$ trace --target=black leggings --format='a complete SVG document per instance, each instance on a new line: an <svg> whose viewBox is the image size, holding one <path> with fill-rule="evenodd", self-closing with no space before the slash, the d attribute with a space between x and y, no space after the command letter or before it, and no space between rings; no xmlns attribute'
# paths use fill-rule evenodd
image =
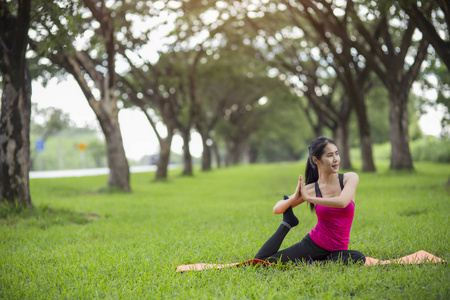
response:
<svg viewBox="0 0 450 300"><path fill-rule="evenodd" d="M285 263L291 261L295 262L298 261L310 263L314 261L330 261L341 262L346 265L350 262L364 264L365 262L365 257L361 252L352 250L343 250L331 252L319 246L312 240L308 233L300 242L295 244L292 246L281 251L278 251L285 237L290 229L284 225L282 223L273 235L262 247L255 256L255 258L264 260L275 263L279 261Z"/></svg>

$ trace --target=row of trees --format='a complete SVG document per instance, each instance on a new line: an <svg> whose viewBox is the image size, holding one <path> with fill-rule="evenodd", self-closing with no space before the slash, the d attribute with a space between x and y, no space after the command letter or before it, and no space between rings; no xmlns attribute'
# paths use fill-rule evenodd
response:
<svg viewBox="0 0 450 300"><path fill-rule="evenodd" d="M51 77L69 73L75 78L96 115L105 138L109 170L108 185L130 192L129 172L118 121L119 102L142 109L156 133L161 149L156 179L166 178L173 134L180 134L184 142L184 174L192 174L192 159L189 149L190 132L197 129L202 138L204 151L202 161L203 171L211 168L212 151L217 153L217 141L224 140L226 147L226 163L231 164L241 161L244 154L250 162L258 149L249 145L250 136L261 124L261 119L270 117L270 105L261 105L261 99L269 98L272 105L283 105L283 101L293 101L300 106L315 135L321 135L325 129L330 130L344 153L349 153L350 141L349 123L352 112L357 116L363 171L374 171L371 133L366 100L367 94L376 87L384 86L389 97L390 140L392 145L391 169L407 169L413 167L409 146L407 105L412 84L417 78L428 55L439 54L428 66L429 72L434 72L441 60L448 70L449 22L450 15L445 1L426 2L416 1L355 1L337 2L324 0L234 1L199 0L193 1L108 1L101 0L63 1L0 0L0 64L3 81L0 145L0 198L31 206L28 183L31 76ZM166 32L158 42L165 43L155 57L150 55L149 47L155 44L155 33ZM343 167L351 168L350 156L342 156ZM440 89L448 88L448 83L438 80ZM166 127L161 132L158 123Z"/></svg>

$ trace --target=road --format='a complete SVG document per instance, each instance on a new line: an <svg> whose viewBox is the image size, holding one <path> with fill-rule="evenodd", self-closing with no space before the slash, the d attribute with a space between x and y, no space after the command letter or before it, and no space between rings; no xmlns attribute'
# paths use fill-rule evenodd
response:
<svg viewBox="0 0 450 300"><path fill-rule="evenodd" d="M94 168L92 169L86 169L66 170L44 171L31 171L29 174L30 179L39 178L50 178L73 177L79 177L90 176L105 175L109 173L109 168ZM156 171L156 165L152 165L148 166L134 166L130 167L130 172L133 173L147 172ZM177 165L169 165L169 169L177 168Z"/></svg>

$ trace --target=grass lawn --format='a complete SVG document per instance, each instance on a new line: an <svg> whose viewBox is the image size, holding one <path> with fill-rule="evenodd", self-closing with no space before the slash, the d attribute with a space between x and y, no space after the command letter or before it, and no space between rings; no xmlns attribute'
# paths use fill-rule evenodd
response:
<svg viewBox="0 0 450 300"><path fill-rule="evenodd" d="M131 174L132 193L106 192L100 189L106 182L106 176L77 178L37 179L31 181L32 200L37 209L22 216L0 217L0 298L9 299L213 299L217 298L234 299L360 298L381 299L450 299L450 273L446 264L372 266L368 267L333 264L322 266L302 266L298 269L247 267L175 274L176 265L202 262L213 263L227 263L250 259L281 222L281 216L272 214L272 207L283 195L294 192L299 172L304 171L304 162L231 167L206 173L197 172L194 177L178 177L179 170L172 171L168 182L152 183L152 173ZM389 172L387 164L379 164L377 174L360 174L360 182L357 192L355 217L351 234L350 247L372 257L386 259L407 255L423 249L449 261L450 257L449 231L450 227L450 189L445 186L450 174L450 164L415 163L415 172ZM297 242L314 226L316 218L304 204L294 210L301 223L288 234L282 248Z"/></svg>

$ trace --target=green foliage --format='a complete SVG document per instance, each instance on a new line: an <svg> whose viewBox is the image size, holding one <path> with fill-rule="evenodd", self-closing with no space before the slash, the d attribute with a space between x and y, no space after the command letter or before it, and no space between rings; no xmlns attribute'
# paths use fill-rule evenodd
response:
<svg viewBox="0 0 450 300"><path fill-rule="evenodd" d="M39 135L42 139L46 139L51 136L56 134L66 128L71 127L71 121L69 116L60 109L52 107L46 108L39 108L38 105L32 104L32 111L31 130L33 134Z"/></svg>
<svg viewBox="0 0 450 300"><path fill-rule="evenodd" d="M381 144L389 141L389 103L388 94L385 88L379 86L378 79L375 79L378 85L375 87L367 94L366 99L367 109L371 132L372 144ZM423 100L412 94L408 102L409 135L411 140L419 139L423 136L419 123L420 115L421 113L420 108L423 104ZM359 144L359 136L357 136L358 126L356 116L353 116L350 124L351 132L356 134L352 134L352 146L357 147Z"/></svg>
<svg viewBox="0 0 450 300"><path fill-rule="evenodd" d="M294 191L299 170L304 170L304 162L242 166L201 173L194 177L169 176L169 181L149 184L152 173L132 174L133 194L99 192L97 187L105 182L105 176L31 180L33 203L40 209L53 211L40 213L41 221L35 216L19 218L9 223L0 218L0 299L97 299L101 298L130 299L341 299L347 298L380 299L448 299L450 295L448 267L444 264L378 266L373 267L345 266L330 264L322 266L302 266L298 269L248 267L175 274L176 265L201 262L212 263L225 263L250 259L281 222L281 216L272 214L272 205L285 194ZM368 256L384 259L400 257L422 249L448 260L450 256L448 233L450 226L448 215L450 209L449 192L445 185L448 175L449 164L417 163L415 172L392 172L388 170L388 161L378 164L378 173L361 175L356 197L357 208L351 235L351 248L359 250ZM283 248L297 242L314 226L316 219L303 204L294 210L302 224L291 231L283 244ZM74 216L89 220L81 222L69 221ZM38 222L47 222L44 227Z"/></svg>
<svg viewBox="0 0 450 300"><path fill-rule="evenodd" d="M258 151L258 162L268 162L297 160L307 154L307 149L310 141L313 137L312 129L298 103L299 99L286 89L274 89L268 93L268 102L264 105L266 110L270 112L261 120L259 120L257 129L251 136L251 146Z"/></svg>
<svg viewBox="0 0 450 300"><path fill-rule="evenodd" d="M450 163L450 138L445 138L439 139L435 137L431 136L428 136L416 141L411 144L411 150L414 161L424 161L441 162Z"/></svg>
<svg viewBox="0 0 450 300"><path fill-rule="evenodd" d="M32 1L31 24L29 34L33 41L40 43L36 45L31 42L34 52L27 52L27 58L29 59L30 73L32 78L40 78L41 82L44 86L53 78L64 79L67 74L61 67L50 63L49 59L43 58L47 55L60 53L61 52L74 54L75 46L74 40L82 35L86 28L81 27L83 22L81 2L72 0L54 0L54 1L40 0Z"/></svg>
<svg viewBox="0 0 450 300"><path fill-rule="evenodd" d="M410 148L414 162L435 162L450 163L450 140L447 138L441 138L441 139L431 136L427 136L410 142ZM373 146L374 157L375 161L389 160L391 153L391 145L388 141L387 143L377 144ZM353 148L351 151L351 159L360 160L360 148Z"/></svg>
<svg viewBox="0 0 450 300"><path fill-rule="evenodd" d="M389 102L387 90L383 88L379 86L372 89L368 94L366 98L368 116L371 128L371 136L373 144L383 143L389 141ZM357 130L357 125L356 120L354 124Z"/></svg>
<svg viewBox="0 0 450 300"><path fill-rule="evenodd" d="M391 154L391 145L388 141L388 143L378 144L379 145L374 145L374 156L375 160L390 160Z"/></svg>

